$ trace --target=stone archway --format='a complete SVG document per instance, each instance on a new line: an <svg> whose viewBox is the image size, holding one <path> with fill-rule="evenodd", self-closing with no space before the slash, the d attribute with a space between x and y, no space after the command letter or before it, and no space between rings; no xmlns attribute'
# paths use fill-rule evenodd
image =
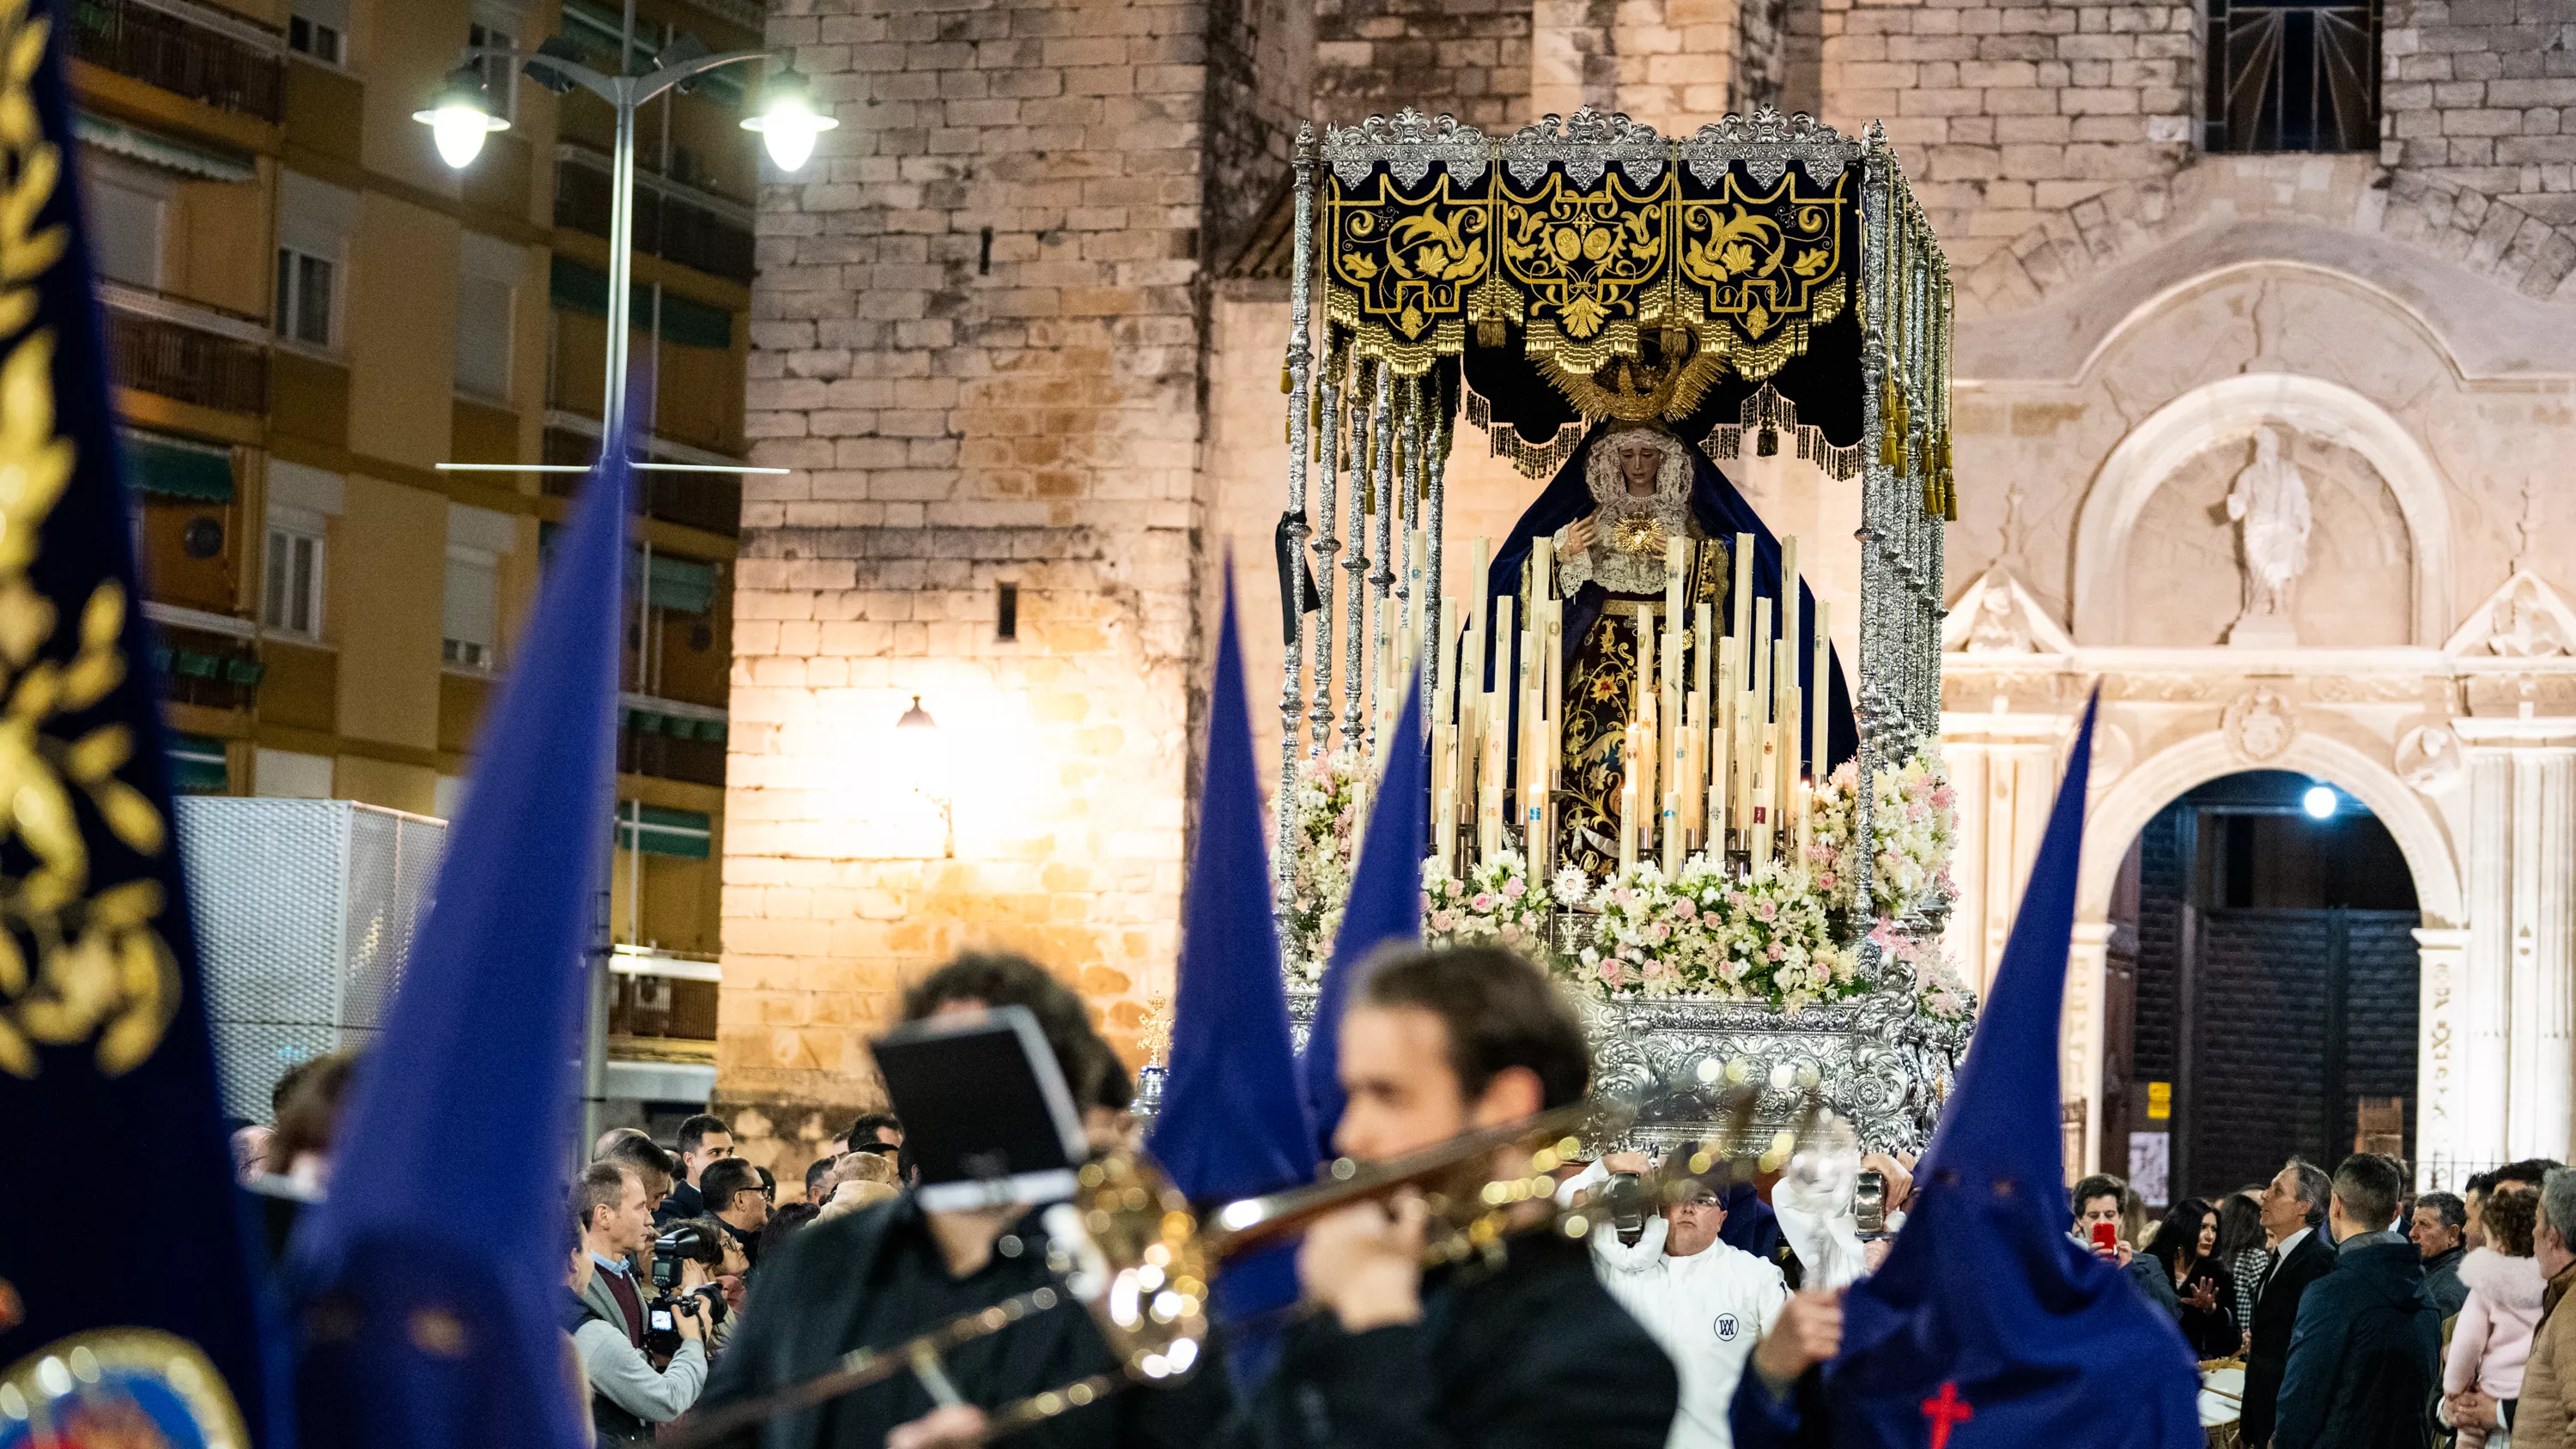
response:
<svg viewBox="0 0 2576 1449"><path fill-rule="evenodd" d="M2449 833L2431 807L2384 764L2358 748L2326 735L2301 731L2278 756L2260 762L2260 767L2304 773L2342 789L2370 810L2394 837L2414 880L2425 923L2416 933L2422 986L2417 1053L2418 1160L2446 1160L2457 1153L2453 1043L2458 1039L2459 976L2467 938L2462 875ZM2084 1101L2084 1162L2098 1161L2103 1109L2102 1084L2110 900L2128 843L2170 802L2199 785L2251 767L2221 732L2211 731L2171 744L2133 766L2088 802L2061 1051L2062 1077Z"/></svg>
<svg viewBox="0 0 2576 1449"><path fill-rule="evenodd" d="M2217 444L2242 440L2267 423L2279 423L2348 447L2369 461L2393 492L2413 546L2411 644L2438 647L2450 628L2452 545L2447 482L2429 454L2407 429L2372 400L2336 383L2298 373L2247 373L2206 384L2169 402L2128 432L2105 460L2083 504L2075 537L2073 617L2075 638L2088 645L2117 645L2128 641L2124 560L2141 514L2156 490L2192 457Z"/></svg>

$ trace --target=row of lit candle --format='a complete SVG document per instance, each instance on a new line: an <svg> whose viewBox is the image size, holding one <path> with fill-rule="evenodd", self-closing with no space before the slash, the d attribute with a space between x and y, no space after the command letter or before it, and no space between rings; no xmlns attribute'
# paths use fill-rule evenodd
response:
<svg viewBox="0 0 2576 1449"><path fill-rule="evenodd" d="M1690 854L1709 848L1757 869L1790 849L1801 859L1812 838L1812 791L1799 777L1797 746L1803 734L1819 767L1828 757L1827 717L1806 707L1798 684L1802 649L1812 650L1813 680L1828 680L1829 612L1820 603L1811 630L1802 628L1796 538L1783 539L1779 627L1774 628L1774 599L1753 597L1753 538L1735 537L1733 607L1722 635L1711 606L1687 600L1691 545L1668 539L1665 599L1635 605L1637 656L1621 748L1623 782L1617 803L1618 859L1622 871L1645 858L1673 877ZM1534 882L1553 874L1564 717L1564 600L1556 596L1551 542L1534 540L1522 607L1510 593L1494 597L1490 610L1443 609L1439 657L1462 661L1463 669L1441 672L1431 704L1434 854L1454 874L1462 844L1487 860L1518 838ZM1389 737L1397 686L1420 645L1424 614L1419 580L1379 673L1379 739ZM1487 578L1489 542L1472 542L1470 580Z"/></svg>

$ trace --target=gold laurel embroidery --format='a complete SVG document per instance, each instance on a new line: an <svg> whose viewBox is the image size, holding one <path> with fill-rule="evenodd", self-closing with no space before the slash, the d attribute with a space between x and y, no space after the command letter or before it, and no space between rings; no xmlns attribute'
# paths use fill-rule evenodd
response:
<svg viewBox="0 0 2576 1449"><path fill-rule="evenodd" d="M1478 186L1458 186L1444 171L1410 195L1381 170L1356 187L1327 175L1322 194L1322 302L1339 344L1408 378L1466 350L1469 323L1478 325L1479 346L1501 346L1509 325L1521 328L1520 351L1588 416L1601 400L1589 379L1616 358L1640 358L1657 328L1690 337L1689 358L1666 417L1684 416L1728 374L1758 383L1807 350L1813 331L1839 319L1853 295L1852 169L1816 188L1801 167L1787 168L1767 190L1749 187L1741 170L1730 170L1709 196L1688 195L1672 165L1640 191L1611 169L1589 191L1573 187L1557 168L1525 192L1494 164Z"/></svg>
<svg viewBox="0 0 2576 1449"><path fill-rule="evenodd" d="M66 739L65 720L102 704L128 679L123 644L128 599L115 577L99 581L80 611L70 658L59 658L60 611L29 579L44 524L72 480L77 450L56 428L52 329L29 330L40 310L37 283L69 249L68 229L37 224L61 181L62 151L44 135L31 84L46 54L48 21L28 16L28 0L0 0L0 286L0 336L12 339L0 368L0 847L13 843L33 860L22 876L0 880L0 1070L31 1079L40 1068L35 1048L91 1042L100 1071L119 1076L150 1057L175 1014L181 986L176 958L155 925L168 905L157 879L98 882L81 815L83 801L118 843L148 862L170 843L160 808L116 773L132 762L136 741L127 725L110 722Z"/></svg>

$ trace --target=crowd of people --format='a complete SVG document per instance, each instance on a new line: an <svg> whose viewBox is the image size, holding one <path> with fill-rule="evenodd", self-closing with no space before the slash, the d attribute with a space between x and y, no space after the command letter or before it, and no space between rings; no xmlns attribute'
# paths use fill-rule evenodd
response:
<svg viewBox="0 0 2576 1449"><path fill-rule="evenodd" d="M1220 1331L1183 1387L1123 1395L1047 1424L1030 1440L1055 1446L1250 1449L1407 1442L1695 1449L1822 1443L1791 1411L1841 1345L1841 1292L1882 1264L1914 1194L1911 1160L1872 1154L1857 1163L1881 1212L1860 1213L1854 1173L1793 1172L1759 1185L1730 1176L1727 1163L1677 1150L1660 1161L1631 1151L1561 1168L1558 1201L1590 1213L1584 1240L1528 1231L1483 1272L1424 1271L1425 1209L1418 1197L1354 1206L1313 1223L1296 1257L1307 1316L1248 1352ZM2154 1222L2127 1183L2099 1174L2074 1185L2068 1237L2119 1270L2204 1365L2242 1364L2236 1443L2280 1449L2576 1449L2576 1328L2552 1311L2576 1274L2576 1169L2534 1159L2417 1196L2395 1160L2359 1152L2329 1172L2293 1158L2267 1183L2175 1203ZM1039 1209L924 1210L900 1119L878 1112L851 1121L786 1188L742 1155L724 1119L689 1116L666 1146L636 1127L605 1132L569 1192L563 1285L566 1366L601 1446L644 1445L696 1416L760 1401L829 1370L852 1348L887 1346L1057 1281ZM1583 1032L1542 977L1503 952L1454 949L1388 957L1369 975L1342 1021L1340 1153L1363 1162L1392 1158L1580 1100L1590 1082ZM778 1414L723 1441L772 1449L929 1449L982 1434L985 1408L1118 1371L1116 1356L1086 1316L1050 1313L951 1349L937 1365ZM1074 994L1023 958L970 954L917 984L902 1003L905 1021L1014 1005L1034 1015L1095 1148L1135 1146L1131 1079ZM357 1062L334 1056L279 1082L276 1126L236 1136L243 1179L287 1203L328 1190L330 1146ZM1228 1352L1269 1363L1238 1383Z"/></svg>
<svg viewBox="0 0 2576 1449"><path fill-rule="evenodd" d="M2357 1152L2332 1172L2293 1158L2268 1183L2246 1186L2219 1199L2185 1198L2150 1225L2137 1195L2115 1176L2088 1176L2073 1189L2075 1238L2126 1269L2143 1295L2166 1312L2200 1361L2242 1364L2244 1380L2236 1442L2279 1449L2425 1449L2429 1446L2576 1449L2576 1406L2563 1371L2576 1369L2576 1332L2551 1317L2576 1265L2576 1173L2544 1158L2515 1162L2469 1178L2461 1192L2411 1193L2403 1164L2384 1156Z"/></svg>

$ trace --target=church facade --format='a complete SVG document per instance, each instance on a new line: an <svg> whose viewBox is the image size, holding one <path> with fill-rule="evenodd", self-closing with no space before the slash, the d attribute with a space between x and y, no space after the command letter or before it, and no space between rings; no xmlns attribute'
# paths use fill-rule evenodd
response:
<svg viewBox="0 0 2576 1449"><path fill-rule="evenodd" d="M910 979L975 943L1029 950L1083 988L1120 1046L1141 1053L1170 980L1207 663L1229 558L1258 694L1280 655L1273 534L1284 506L1285 185L1295 129L1413 107L1503 133L1544 113L1616 109L1672 135L1758 104L1810 111L1850 133L1881 119L1950 257L1958 298L1945 745L1962 812L1949 954L1973 983L1991 975L2083 699L2104 698L2064 1051L2070 1158L2116 1162L2126 1123L2104 1111L2106 982L2124 948L2113 902L2129 843L2178 794L2250 768L2306 772L2369 808L2402 849L2422 914L2412 1153L2428 1182L2516 1155L2569 1155L2576 1060L2576 636L2576 509L2550 483L2576 432L2576 40L2539 0L2385 0L2348 6L1783 0L776 0L767 35L842 118L808 177L764 192L748 418L756 461L795 471L747 483L734 642L718 1094L744 1136L791 1150L872 1093L864 1049ZM1463 430L1448 467L1447 550L1502 534L1539 488ZM1778 531L1847 538L1856 488L1779 461L1736 480Z"/></svg>

